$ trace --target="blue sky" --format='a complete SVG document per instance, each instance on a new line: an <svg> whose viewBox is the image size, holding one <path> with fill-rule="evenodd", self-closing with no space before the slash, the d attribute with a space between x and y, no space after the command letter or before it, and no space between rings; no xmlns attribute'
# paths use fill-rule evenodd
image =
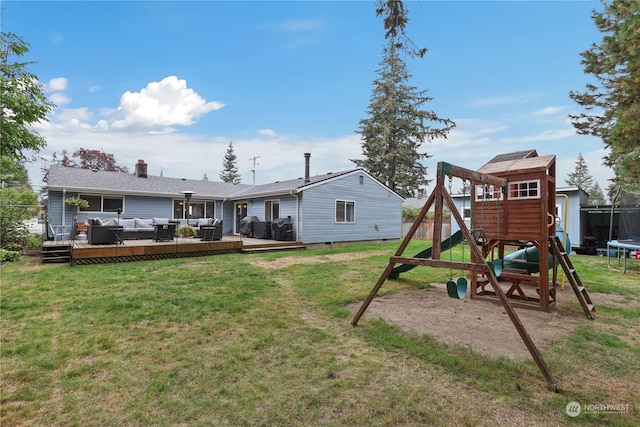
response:
<svg viewBox="0 0 640 427"><path fill-rule="evenodd" d="M16 33L30 44L30 70L37 74L49 99L58 105L45 122L35 127L49 142L42 155L80 148L101 149L114 155L119 164L132 168L139 158L146 160L151 174L185 178L217 180L229 141L233 142L243 183L253 183L251 157L258 157L255 178L257 184L300 177L304 172L303 152L310 152L312 175L354 168L350 159L362 157L357 123L365 117L385 41L382 20L375 16L374 2L358 1L100 2L2 2L2 31ZM437 140L422 147L433 156L425 162L433 179L438 160L476 170L496 154L534 148L540 155L557 154L558 187L574 168L577 155L582 152L594 177L604 189L613 172L603 166L604 145L595 138L576 135L567 114L582 111L568 96L570 90L582 90L592 77L583 73L580 53L602 39L591 19L591 12L603 6L595 1L496 1L407 1L410 19L407 32L417 45L430 49L423 59L406 59L413 85L434 98L426 107L458 124L447 140ZM28 167L33 186L40 187L42 161Z"/></svg>

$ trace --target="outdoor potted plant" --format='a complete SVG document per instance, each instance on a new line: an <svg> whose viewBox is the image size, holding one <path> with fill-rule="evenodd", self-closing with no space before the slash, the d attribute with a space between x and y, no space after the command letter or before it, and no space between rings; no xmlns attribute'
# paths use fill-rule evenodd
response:
<svg viewBox="0 0 640 427"><path fill-rule="evenodd" d="M184 237L192 237L197 235L197 231L190 225L184 225L178 228L178 234Z"/></svg>
<svg viewBox="0 0 640 427"><path fill-rule="evenodd" d="M69 206L75 206L77 211L78 208L88 208L89 204L89 202L79 197L70 197L65 200L65 203Z"/></svg>

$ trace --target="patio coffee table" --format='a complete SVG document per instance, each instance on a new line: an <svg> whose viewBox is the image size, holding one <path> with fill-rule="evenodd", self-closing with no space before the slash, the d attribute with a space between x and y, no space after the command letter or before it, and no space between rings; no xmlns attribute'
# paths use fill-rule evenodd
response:
<svg viewBox="0 0 640 427"><path fill-rule="evenodd" d="M154 236L153 241L173 241L176 230L176 224L153 224L154 228Z"/></svg>

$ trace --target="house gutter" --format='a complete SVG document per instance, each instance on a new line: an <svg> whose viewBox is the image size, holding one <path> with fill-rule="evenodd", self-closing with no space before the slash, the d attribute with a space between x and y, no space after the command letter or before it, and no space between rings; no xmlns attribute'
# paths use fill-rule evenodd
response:
<svg viewBox="0 0 640 427"><path fill-rule="evenodd" d="M297 190L290 190L290 195L296 199L296 239L300 238L299 237L299 199L297 195L293 192L296 191L297 193Z"/></svg>

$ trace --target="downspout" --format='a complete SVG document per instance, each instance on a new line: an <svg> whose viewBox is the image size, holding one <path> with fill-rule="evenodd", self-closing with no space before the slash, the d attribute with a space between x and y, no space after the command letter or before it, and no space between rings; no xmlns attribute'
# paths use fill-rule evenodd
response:
<svg viewBox="0 0 640 427"><path fill-rule="evenodd" d="M290 194L296 199L296 240L300 239L299 238L299 199L297 195L295 193L294 195L294 190L290 190Z"/></svg>
<svg viewBox="0 0 640 427"><path fill-rule="evenodd" d="M62 221L61 225L64 227L66 224L65 225L66 208L65 210L66 192L67 192L66 188L63 188L62 207Z"/></svg>

